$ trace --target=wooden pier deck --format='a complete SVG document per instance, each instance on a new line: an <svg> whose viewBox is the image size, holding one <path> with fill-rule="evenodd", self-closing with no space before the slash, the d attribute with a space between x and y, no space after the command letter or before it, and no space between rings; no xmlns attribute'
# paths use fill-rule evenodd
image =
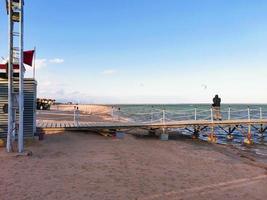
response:
<svg viewBox="0 0 267 200"><path fill-rule="evenodd" d="M44 131L66 131L91 130L112 129L118 129L139 128L150 129L150 128L154 129L165 128L182 128L198 126L206 126L210 127L223 126L228 126L251 125L267 125L267 119L252 119L250 120L244 119L240 120L224 120L220 121L200 120L194 120L178 121L162 123L137 123L115 122L81 122L77 125L71 121L43 121L37 123L37 129Z"/></svg>
<svg viewBox="0 0 267 200"><path fill-rule="evenodd" d="M37 132L45 132L56 131L60 132L69 131L92 131L111 130L113 131L127 129L134 129L136 128L150 130L157 129L161 129L165 131L169 129L174 129L178 128L190 130L191 132L198 133L205 128L209 128L213 129L217 127L223 129L227 132L232 133L236 128L249 127L250 130L252 126L253 127L262 133L266 131L267 127L267 118L257 119L250 118L240 119L233 119L219 120L219 121L210 119L188 120L174 120L168 121L160 119L157 121L146 121L134 122L130 120L125 120L125 118L120 118L120 120L110 117L103 121L93 122L90 120L90 116L85 114L81 114L78 121L76 121L72 112L45 111L37 113Z"/></svg>

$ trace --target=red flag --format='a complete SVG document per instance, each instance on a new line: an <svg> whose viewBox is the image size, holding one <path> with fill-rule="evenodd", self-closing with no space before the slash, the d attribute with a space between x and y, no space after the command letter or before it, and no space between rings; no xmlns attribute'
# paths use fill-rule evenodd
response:
<svg viewBox="0 0 267 200"><path fill-rule="evenodd" d="M24 64L26 64L30 66L32 66L32 64L34 53L36 51L32 50L28 50L30 51L24 51Z"/></svg>
<svg viewBox="0 0 267 200"><path fill-rule="evenodd" d="M7 64L0 64L0 69L6 69L7 68Z"/></svg>

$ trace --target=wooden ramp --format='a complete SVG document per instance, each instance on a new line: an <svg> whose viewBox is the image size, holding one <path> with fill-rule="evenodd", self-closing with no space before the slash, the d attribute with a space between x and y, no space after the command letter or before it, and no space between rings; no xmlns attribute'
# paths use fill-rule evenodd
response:
<svg viewBox="0 0 267 200"><path fill-rule="evenodd" d="M173 128L201 127L205 126L209 127L224 126L239 126L260 125L265 126L267 123L267 119L243 119L241 120L224 120L220 121L202 120L196 120L176 121L161 123L140 123L118 122L81 122L76 124L72 121L65 121L45 120L37 121L37 129L40 131L87 131L94 130L111 129L115 129L115 130L119 129L140 128L148 129Z"/></svg>

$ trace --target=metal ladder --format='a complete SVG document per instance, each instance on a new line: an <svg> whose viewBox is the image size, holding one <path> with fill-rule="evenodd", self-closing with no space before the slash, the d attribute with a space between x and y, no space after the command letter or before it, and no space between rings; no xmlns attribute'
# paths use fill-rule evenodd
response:
<svg viewBox="0 0 267 200"><path fill-rule="evenodd" d="M23 23L24 13L23 9L24 5L24 0L7 0L7 9L9 28L9 42L8 49L9 47L8 78L8 123L7 144L6 146L7 152L11 152L13 149L13 144L17 137L18 140L18 150L20 153L23 152L23 133L24 129L23 125L24 103L24 95L23 91L24 81L24 77L23 54ZM19 66L19 78L17 81L14 75L14 66ZM15 92L15 83L18 82L18 86L19 90ZM17 112L19 117L17 118Z"/></svg>

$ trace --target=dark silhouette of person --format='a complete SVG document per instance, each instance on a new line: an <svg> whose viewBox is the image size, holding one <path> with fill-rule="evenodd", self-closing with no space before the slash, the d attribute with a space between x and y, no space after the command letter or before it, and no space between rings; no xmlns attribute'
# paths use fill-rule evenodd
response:
<svg viewBox="0 0 267 200"><path fill-rule="evenodd" d="M213 99L212 110L213 108L214 118L216 120L222 120L222 118L220 110L221 102L221 98L218 98L220 97L216 94L214 98Z"/></svg>
<svg viewBox="0 0 267 200"><path fill-rule="evenodd" d="M215 107L220 107L221 102L221 98L218 98L220 97L216 94L214 98L213 97L213 102L212 106Z"/></svg>

